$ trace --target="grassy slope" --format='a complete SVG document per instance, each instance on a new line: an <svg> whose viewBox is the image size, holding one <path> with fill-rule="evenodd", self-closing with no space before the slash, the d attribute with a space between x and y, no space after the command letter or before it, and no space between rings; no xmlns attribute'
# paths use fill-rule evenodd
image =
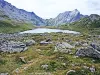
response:
<svg viewBox="0 0 100 75"><path fill-rule="evenodd" d="M72 23L59 26L59 28L64 29L66 29L78 31L85 34L100 34L100 19L96 20L95 18L93 21L88 17L87 18L83 18L80 20L76 22Z"/></svg>
<svg viewBox="0 0 100 75"><path fill-rule="evenodd" d="M0 33L11 33L23 31L30 29L32 29L34 26L30 24L26 24L22 23L21 24L15 23L9 20L5 20L7 21L0 21Z"/></svg>

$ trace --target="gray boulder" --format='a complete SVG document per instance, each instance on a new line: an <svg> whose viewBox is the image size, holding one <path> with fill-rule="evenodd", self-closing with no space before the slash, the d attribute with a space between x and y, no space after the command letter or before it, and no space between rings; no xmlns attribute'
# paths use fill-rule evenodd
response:
<svg viewBox="0 0 100 75"><path fill-rule="evenodd" d="M66 75L71 75L71 73L75 73L77 71L73 70L69 70Z"/></svg>
<svg viewBox="0 0 100 75"><path fill-rule="evenodd" d="M42 45L52 44L54 42L50 41L52 40L48 38L48 39L45 40L40 42L41 46Z"/></svg>
<svg viewBox="0 0 100 75"><path fill-rule="evenodd" d="M7 73L0 73L0 75L10 75Z"/></svg>
<svg viewBox="0 0 100 75"><path fill-rule="evenodd" d="M90 71L93 72L97 71L96 70L94 66L92 66L91 68L90 66Z"/></svg>
<svg viewBox="0 0 100 75"><path fill-rule="evenodd" d="M79 56L84 56L96 58L100 58L100 51L97 49L90 46L86 47L84 47L77 50L76 55Z"/></svg>
<svg viewBox="0 0 100 75"><path fill-rule="evenodd" d="M91 43L90 46L99 51L100 51L100 44L96 43Z"/></svg>
<svg viewBox="0 0 100 75"><path fill-rule="evenodd" d="M17 41L19 42L9 41L0 41L0 51L3 52L8 52L12 53L17 52L22 52L26 50L27 50L27 48L25 44L21 42Z"/></svg>
<svg viewBox="0 0 100 75"><path fill-rule="evenodd" d="M36 42L33 40L26 40L26 46L30 46L35 44Z"/></svg>
<svg viewBox="0 0 100 75"><path fill-rule="evenodd" d="M19 57L23 63L26 63L25 58L26 57Z"/></svg>
<svg viewBox="0 0 100 75"><path fill-rule="evenodd" d="M47 70L48 69L48 65L44 64L46 65L43 65L40 67Z"/></svg>
<svg viewBox="0 0 100 75"><path fill-rule="evenodd" d="M59 52L66 53L70 53L72 51L70 49L74 48L74 46L72 46L66 42L64 42L56 44L54 52Z"/></svg>

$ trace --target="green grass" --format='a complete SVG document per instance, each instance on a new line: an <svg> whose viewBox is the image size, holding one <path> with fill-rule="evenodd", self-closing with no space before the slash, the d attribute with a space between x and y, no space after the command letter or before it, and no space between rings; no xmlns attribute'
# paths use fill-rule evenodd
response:
<svg viewBox="0 0 100 75"><path fill-rule="evenodd" d="M54 49L54 47L56 42L62 42L66 40L61 40L62 38L63 37L66 39L70 39L72 42L67 42L73 44L71 43L79 41L83 41L85 40L89 37L88 35L86 36L87 35L81 36L77 36L77 37L74 35L69 34L55 33L57 34L53 33L51 33L46 36L42 36L37 34L30 37L34 38L37 43L36 45L30 46L28 50L24 52L18 53L11 53L13 54L5 53L0 53L0 73L3 72L7 72L11 74L12 75L16 75L16 73L11 73L18 68L19 68L21 72L17 75L31 75L29 74L35 75L37 73L50 73L54 75L66 75L66 73L70 70L75 70L76 72L72 74L69 75L100 75L100 60L87 57L83 57L73 58L75 57L75 53L77 49L76 48L72 49L73 54L68 54L57 52L55 54ZM47 45L41 45L38 43L42 40L44 40L49 37L52 38L52 41L55 42L55 43ZM83 66L85 66L92 67L90 66L94 65L96 69L96 72L92 73L91 73L89 69L84 69ZM40 66L42 65L45 65L45 64L49 65L48 69L44 69ZM26 62L27 63L24 63L18 58L23 57L24 57ZM25 70L22 70L21 66L22 67L29 67ZM94 60L95 60L95 62L91 61ZM60 40L56 40L59 38ZM75 64L74 66L71 64ZM84 70L85 72L81 71ZM65 65L62 64L65 63ZM99 40L98 38L97 40Z"/></svg>
<svg viewBox="0 0 100 75"><path fill-rule="evenodd" d="M10 33L19 32L27 30L34 28L35 27L31 24L28 24L24 23L26 24L22 23L14 23L13 21L7 20L5 21L0 21L0 33Z"/></svg>

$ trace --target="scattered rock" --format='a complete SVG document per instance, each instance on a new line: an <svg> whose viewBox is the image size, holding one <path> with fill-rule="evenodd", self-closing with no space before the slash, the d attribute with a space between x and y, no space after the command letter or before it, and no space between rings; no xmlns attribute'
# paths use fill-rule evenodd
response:
<svg viewBox="0 0 100 75"><path fill-rule="evenodd" d="M20 57L20 58L23 63L27 63L26 62L24 57Z"/></svg>
<svg viewBox="0 0 100 75"><path fill-rule="evenodd" d="M3 52L8 52L12 53L17 52L22 52L26 50L27 50L27 48L25 44L21 42L17 41L19 42L11 41L0 41L0 51Z"/></svg>
<svg viewBox="0 0 100 75"><path fill-rule="evenodd" d="M51 39L49 38L45 41L47 42L51 42Z"/></svg>
<svg viewBox="0 0 100 75"><path fill-rule="evenodd" d="M35 50L40 52L41 50L42 49L37 49Z"/></svg>
<svg viewBox="0 0 100 75"><path fill-rule="evenodd" d="M92 66L91 68L90 66L90 71L93 72L97 71L96 70L94 66Z"/></svg>
<svg viewBox="0 0 100 75"><path fill-rule="evenodd" d="M60 63L64 66L66 66L66 63Z"/></svg>
<svg viewBox="0 0 100 75"><path fill-rule="evenodd" d="M69 49L74 48L74 47L69 44L65 42L61 42L63 43L58 43L55 47L54 53L55 52L59 52L66 53L70 53L72 51Z"/></svg>
<svg viewBox="0 0 100 75"><path fill-rule="evenodd" d="M42 67L42 68L47 70L48 69L48 65L45 64L45 65L40 66Z"/></svg>
<svg viewBox="0 0 100 75"><path fill-rule="evenodd" d="M77 71L73 70L69 70L66 75L70 75L71 73L75 73Z"/></svg>
<svg viewBox="0 0 100 75"><path fill-rule="evenodd" d="M96 50L98 49L90 46L86 47L84 47L77 50L76 55L79 56L84 56L96 58L100 58L100 51L98 50Z"/></svg>
<svg viewBox="0 0 100 75"><path fill-rule="evenodd" d="M36 42L33 40L26 40L26 46L30 46L35 44Z"/></svg>
<svg viewBox="0 0 100 75"><path fill-rule="evenodd" d="M0 75L10 75L7 73L0 73Z"/></svg>
<svg viewBox="0 0 100 75"><path fill-rule="evenodd" d="M89 67L87 66L83 66L84 69L89 69Z"/></svg>
<svg viewBox="0 0 100 75"><path fill-rule="evenodd" d="M40 42L41 46L42 45L52 44L54 42L50 41L52 40L48 38L48 39Z"/></svg>
<svg viewBox="0 0 100 75"><path fill-rule="evenodd" d="M99 51L100 51L100 44L96 43L91 43L90 46Z"/></svg>
<svg viewBox="0 0 100 75"><path fill-rule="evenodd" d="M74 67L76 65L74 64L70 64Z"/></svg>
<svg viewBox="0 0 100 75"><path fill-rule="evenodd" d="M81 46L87 47L88 45L88 43L85 43Z"/></svg>
<svg viewBox="0 0 100 75"><path fill-rule="evenodd" d="M80 56L75 56L72 58L78 58Z"/></svg>

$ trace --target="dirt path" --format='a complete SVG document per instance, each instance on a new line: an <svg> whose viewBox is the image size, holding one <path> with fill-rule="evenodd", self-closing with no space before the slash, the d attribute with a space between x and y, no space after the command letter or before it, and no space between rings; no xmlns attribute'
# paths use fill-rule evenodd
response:
<svg viewBox="0 0 100 75"><path fill-rule="evenodd" d="M47 60L51 58L53 58L53 56L49 57L50 56L39 56L39 58L34 59L30 61L26 64L22 65L22 66L16 69L12 72L12 75L21 75L22 72L26 70L30 67L33 66L38 62L44 61L43 60L43 59Z"/></svg>

